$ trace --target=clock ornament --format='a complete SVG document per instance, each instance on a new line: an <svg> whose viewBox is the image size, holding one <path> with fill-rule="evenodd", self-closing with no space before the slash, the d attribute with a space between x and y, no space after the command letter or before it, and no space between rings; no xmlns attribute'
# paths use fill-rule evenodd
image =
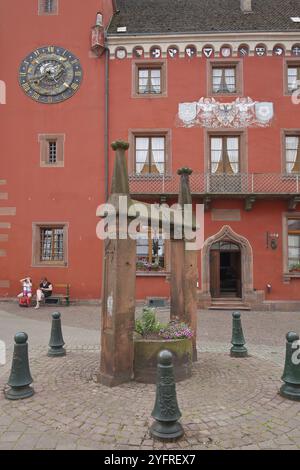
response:
<svg viewBox="0 0 300 470"><path fill-rule="evenodd" d="M22 61L19 71L19 83L25 94L37 102L49 104L61 102L73 96L78 89L82 81L83 72L78 58L69 51L62 47L54 46L45 46L37 49L32 52Z"/></svg>

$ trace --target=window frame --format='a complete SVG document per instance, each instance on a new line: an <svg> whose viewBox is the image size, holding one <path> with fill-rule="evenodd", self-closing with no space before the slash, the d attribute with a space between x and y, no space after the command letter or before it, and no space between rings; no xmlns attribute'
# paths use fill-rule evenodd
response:
<svg viewBox="0 0 300 470"><path fill-rule="evenodd" d="M287 176L298 176L300 175L300 171L298 172L288 172L287 169L287 165L286 138L289 137L298 137L299 139L299 148L300 146L300 129L297 129L293 130L285 130L283 131L282 144L282 173Z"/></svg>
<svg viewBox="0 0 300 470"><path fill-rule="evenodd" d="M39 134L38 139L39 144L40 142L40 167L53 168L64 167L64 158L65 134ZM49 163L49 143L55 141L56 141L56 163Z"/></svg>
<svg viewBox="0 0 300 470"><path fill-rule="evenodd" d="M288 241L288 237L289 233L288 226L288 219L300 219L300 212L289 212L283 213L282 220L282 235L283 245L282 249L283 271L283 282L288 283L294 278L300 278L300 272L289 271L289 264Z"/></svg>
<svg viewBox="0 0 300 470"><path fill-rule="evenodd" d="M146 96L152 94L161 95L162 91L162 71L161 67L144 67L146 68L141 67L137 67L137 93L140 95ZM161 91L157 92L147 91L143 93L140 92L140 79L141 81L140 72L143 71L147 72L148 77L147 78L148 82L152 80L152 76L151 72L155 71L160 73L159 74L159 90ZM146 90L149 90L148 86L147 86Z"/></svg>
<svg viewBox="0 0 300 470"><path fill-rule="evenodd" d="M129 149L129 153L128 166L129 174L132 174L137 177L146 177L144 178L156 176L157 178L167 176L171 173L171 163L172 159L171 148L171 129L129 129L129 135L128 140L130 145ZM165 137L165 169L164 173L147 173L149 174L136 173L136 137L146 138L151 137Z"/></svg>
<svg viewBox="0 0 300 470"><path fill-rule="evenodd" d="M288 69L291 67L299 67L300 69L300 58L289 58L285 57L284 60L284 68L283 66L284 74L284 81L283 79L284 87L284 96L289 96L289 97L296 91L289 91L288 84Z"/></svg>
<svg viewBox="0 0 300 470"><path fill-rule="evenodd" d="M58 143L56 139L55 140L51 140L47 141L48 143L48 164L51 165L55 165L57 162L57 157Z"/></svg>
<svg viewBox="0 0 300 470"><path fill-rule="evenodd" d="M164 135L155 135L139 136L139 135L134 137L134 174L138 176L160 176L166 174L166 136ZM149 141L149 157L151 157L152 145L152 139L159 138L163 138L164 140L164 163L163 161L164 167L164 172L160 173L159 171L158 173L149 171L148 173L137 173L136 169L137 163L137 149L136 142L138 138L148 139ZM148 162L146 159L145 166L147 164L150 169L152 166L152 162L150 158L149 158Z"/></svg>
<svg viewBox="0 0 300 470"><path fill-rule="evenodd" d="M46 0L38 0L38 15L41 16L51 16L58 15L59 11L59 0L53 0L53 8L51 12L46 11L45 8Z"/></svg>
<svg viewBox="0 0 300 470"><path fill-rule="evenodd" d="M238 140L238 161L239 171L236 173L232 173L233 174L240 174L241 172L241 136L238 134L234 135L236 134L232 133L234 134L226 135L223 134L219 136L217 135L210 135L209 140L209 171L211 175L218 174L226 174L230 175L231 173L227 173L225 171L222 173L212 173L212 147L211 145L212 139L222 139L222 158L223 170L224 168L224 154L225 150L224 143L227 139L232 138L237 138Z"/></svg>
<svg viewBox="0 0 300 470"><path fill-rule="evenodd" d="M148 271L140 270L136 267L136 276L139 277L165 277L169 276L171 268L170 267L170 242L168 239L164 239L164 269L160 271ZM149 227L148 232L148 242L150 238L151 228L151 227ZM150 251L150 246L148 243L148 255ZM136 264L138 261L137 256L137 252L136 255Z"/></svg>
<svg viewBox="0 0 300 470"><path fill-rule="evenodd" d="M221 128L217 130L205 129L204 147L205 163L204 161L205 169L205 173L213 175L211 172L211 137L217 137L221 138L226 137L239 137L239 174L244 174L248 172L248 133L246 129L240 128L229 130L226 128Z"/></svg>
<svg viewBox="0 0 300 470"><path fill-rule="evenodd" d="M235 96L233 97L243 96L244 91L243 80L243 59L231 59L233 58L225 59L215 59L207 59L207 90L208 96L217 97L226 97ZM235 68L235 72L236 88L235 92L226 93L222 92L218 93L213 91L213 68Z"/></svg>
<svg viewBox="0 0 300 470"><path fill-rule="evenodd" d="M151 60L146 60L137 59L132 61L132 98L149 99L156 99L163 98L167 97L167 62L165 59ZM147 93L143 94L139 93L139 69L160 69L161 73L161 93Z"/></svg>
<svg viewBox="0 0 300 470"><path fill-rule="evenodd" d="M32 267L41 267L45 266L50 267L68 267L68 238L69 224L66 222L32 222ZM41 230L46 229L59 229L57 228L63 229L63 260L41 260Z"/></svg>
<svg viewBox="0 0 300 470"><path fill-rule="evenodd" d="M287 252L288 270L289 272L293 272L290 268L290 262L289 264L290 259L289 252L290 245L289 244L289 238L291 235L295 236L295 235L299 237L299 242L300 240L300 229L295 231L289 230L289 221L292 220L298 220L300 223L300 218L291 216L287 218L287 237L288 241ZM299 252L298 264L300 264L300 254Z"/></svg>

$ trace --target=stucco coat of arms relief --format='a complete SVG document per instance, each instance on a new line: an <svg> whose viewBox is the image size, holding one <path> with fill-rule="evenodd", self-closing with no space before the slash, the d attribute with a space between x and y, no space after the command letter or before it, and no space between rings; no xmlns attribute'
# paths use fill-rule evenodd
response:
<svg viewBox="0 0 300 470"><path fill-rule="evenodd" d="M270 102L257 102L248 97L240 97L230 103L217 102L214 98L208 98L202 97L198 102L188 103L180 103L177 118L177 123L179 127L196 127L213 128L226 127L230 128L251 127L265 127L270 126L274 115L274 105Z"/></svg>

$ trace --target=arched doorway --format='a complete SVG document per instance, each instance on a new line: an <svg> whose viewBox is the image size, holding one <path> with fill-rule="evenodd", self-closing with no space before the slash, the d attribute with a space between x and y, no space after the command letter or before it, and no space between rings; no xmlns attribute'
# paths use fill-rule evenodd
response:
<svg viewBox="0 0 300 470"><path fill-rule="evenodd" d="M230 240L225 240L214 243L211 247L210 252L210 292L212 298L229 297L236 297L241 298L242 296L241 261L241 249L239 244L231 242Z"/></svg>
<svg viewBox="0 0 300 470"><path fill-rule="evenodd" d="M230 290L235 289L235 296L246 300L252 297L254 292L253 283L253 253L252 248L248 240L244 237L236 233L230 226L226 225L216 234L206 240L202 250L202 290L201 294L203 299L210 299L218 294L217 290L210 284L215 282L220 283L220 290L221 288L221 266L224 273L228 267L233 267L231 276L234 278L229 282L223 284L222 291L228 291L230 296ZM213 280L213 276L219 277L219 280ZM226 252L236 254L226 254ZM234 275L233 270L237 271ZM219 263L219 272L217 269ZM224 279L224 274L222 276Z"/></svg>

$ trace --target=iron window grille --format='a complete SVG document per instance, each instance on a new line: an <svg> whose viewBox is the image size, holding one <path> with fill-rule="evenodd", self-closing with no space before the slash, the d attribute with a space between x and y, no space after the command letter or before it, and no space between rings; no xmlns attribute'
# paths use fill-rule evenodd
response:
<svg viewBox="0 0 300 470"><path fill-rule="evenodd" d="M55 164L57 161L57 141L49 141L48 144L49 148L48 149L48 163L51 164Z"/></svg>
<svg viewBox="0 0 300 470"><path fill-rule="evenodd" d="M53 0L45 0L45 12L47 13L51 13L53 12L53 8L54 4Z"/></svg>
<svg viewBox="0 0 300 470"><path fill-rule="evenodd" d="M58 12L58 0L39 0L39 14L47 14L45 15L57 14Z"/></svg>
<svg viewBox="0 0 300 470"><path fill-rule="evenodd" d="M64 261L64 228L62 227L53 228L49 227L44 227L40 229L40 261Z"/></svg>

